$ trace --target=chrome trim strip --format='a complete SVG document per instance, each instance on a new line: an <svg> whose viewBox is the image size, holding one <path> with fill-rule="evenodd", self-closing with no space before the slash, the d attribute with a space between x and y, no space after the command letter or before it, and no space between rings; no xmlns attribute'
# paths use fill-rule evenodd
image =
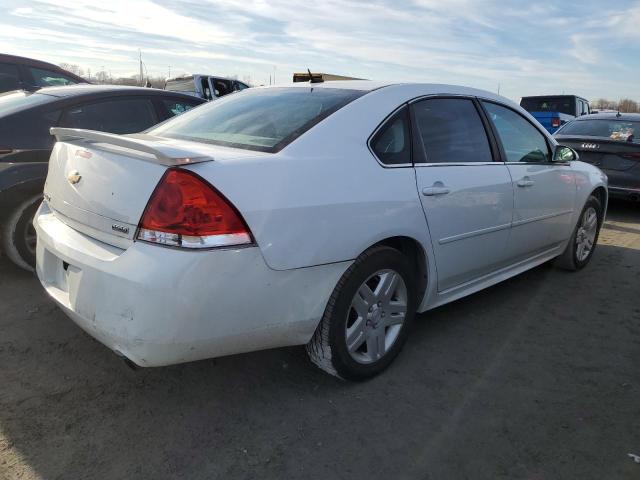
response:
<svg viewBox="0 0 640 480"><path fill-rule="evenodd" d="M522 220L514 221L512 223L512 227L520 226L526 224L548 219L554 217L561 216L573 213L573 210L567 210L563 211L554 213L526 219Z"/></svg>
<svg viewBox="0 0 640 480"><path fill-rule="evenodd" d="M510 228L512 224L504 224L477 230L465 233L455 235L443 238L437 242L442 245L456 241L481 235L498 231Z"/></svg>
<svg viewBox="0 0 640 480"><path fill-rule="evenodd" d="M495 161L493 162L455 162L425 163L416 163L415 167L432 167L453 166L483 166L492 165L490 166L498 165L502 166L506 165L502 162Z"/></svg>
<svg viewBox="0 0 640 480"><path fill-rule="evenodd" d="M640 189L638 189L622 187L608 186L608 190L619 191L623 192L640 193Z"/></svg>

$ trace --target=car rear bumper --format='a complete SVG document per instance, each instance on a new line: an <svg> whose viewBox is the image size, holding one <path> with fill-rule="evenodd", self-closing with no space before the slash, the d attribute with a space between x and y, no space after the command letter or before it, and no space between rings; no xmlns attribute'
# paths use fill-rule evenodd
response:
<svg viewBox="0 0 640 480"><path fill-rule="evenodd" d="M609 185L608 187L609 195L610 197L631 199L635 201L640 201L640 188L636 188L618 187Z"/></svg>
<svg viewBox="0 0 640 480"><path fill-rule="evenodd" d="M125 250L100 242L67 226L53 214L44 202L33 221L38 234L37 257L37 274L44 288L70 318L88 333L113 350L141 366L159 366L231 354L308 342L322 316L330 294L350 262L283 271L272 270L265 263L258 247L201 251L186 251L137 242Z"/></svg>

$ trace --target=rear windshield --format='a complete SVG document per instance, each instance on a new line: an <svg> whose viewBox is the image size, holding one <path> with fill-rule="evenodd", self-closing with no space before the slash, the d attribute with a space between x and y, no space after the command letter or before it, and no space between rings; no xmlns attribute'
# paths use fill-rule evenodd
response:
<svg viewBox="0 0 640 480"><path fill-rule="evenodd" d="M618 141L640 143L640 121L630 121L610 119L593 119L589 120L583 120L570 122L556 133L560 135L575 135L600 137Z"/></svg>
<svg viewBox="0 0 640 480"><path fill-rule="evenodd" d="M170 120L147 132L153 135L184 139L265 152L277 152L313 126L345 105L365 93L360 91L326 88L290 88L249 89L227 96Z"/></svg>
<svg viewBox="0 0 640 480"><path fill-rule="evenodd" d="M575 97L557 96L552 96L550 97L530 97L521 98L520 106L529 112L558 112L571 115L576 115Z"/></svg>
<svg viewBox="0 0 640 480"><path fill-rule="evenodd" d="M47 95L22 91L14 91L0 94L0 117L24 110L30 107L46 103L55 99L54 97Z"/></svg>
<svg viewBox="0 0 640 480"><path fill-rule="evenodd" d="M195 84L193 78L188 79L172 80L167 81L166 84L165 89L170 91L185 92L191 92L196 93Z"/></svg>

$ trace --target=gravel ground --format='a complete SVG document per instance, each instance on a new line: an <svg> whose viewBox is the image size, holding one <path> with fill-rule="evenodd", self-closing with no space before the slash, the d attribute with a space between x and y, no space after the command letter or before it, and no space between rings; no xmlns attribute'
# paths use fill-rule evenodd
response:
<svg viewBox="0 0 640 480"><path fill-rule="evenodd" d="M273 350L157 369L131 371L123 362L67 319L45 295L35 277L0 259L0 479L130 479L139 478L234 479L333 478L404 479L640 479L640 467L626 455L640 452L640 208L619 203L613 205L591 265L575 275L545 265L468 298L421 315L402 354L385 374L364 384L343 383L321 373L310 365L302 348Z"/></svg>

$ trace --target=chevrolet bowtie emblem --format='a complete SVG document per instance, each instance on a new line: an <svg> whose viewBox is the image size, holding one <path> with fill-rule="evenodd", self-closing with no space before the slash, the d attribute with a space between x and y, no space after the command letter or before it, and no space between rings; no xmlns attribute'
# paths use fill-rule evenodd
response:
<svg viewBox="0 0 640 480"><path fill-rule="evenodd" d="M73 185L77 184L81 180L82 176L80 174L77 170L73 170L75 171L71 171L67 177L68 181Z"/></svg>

